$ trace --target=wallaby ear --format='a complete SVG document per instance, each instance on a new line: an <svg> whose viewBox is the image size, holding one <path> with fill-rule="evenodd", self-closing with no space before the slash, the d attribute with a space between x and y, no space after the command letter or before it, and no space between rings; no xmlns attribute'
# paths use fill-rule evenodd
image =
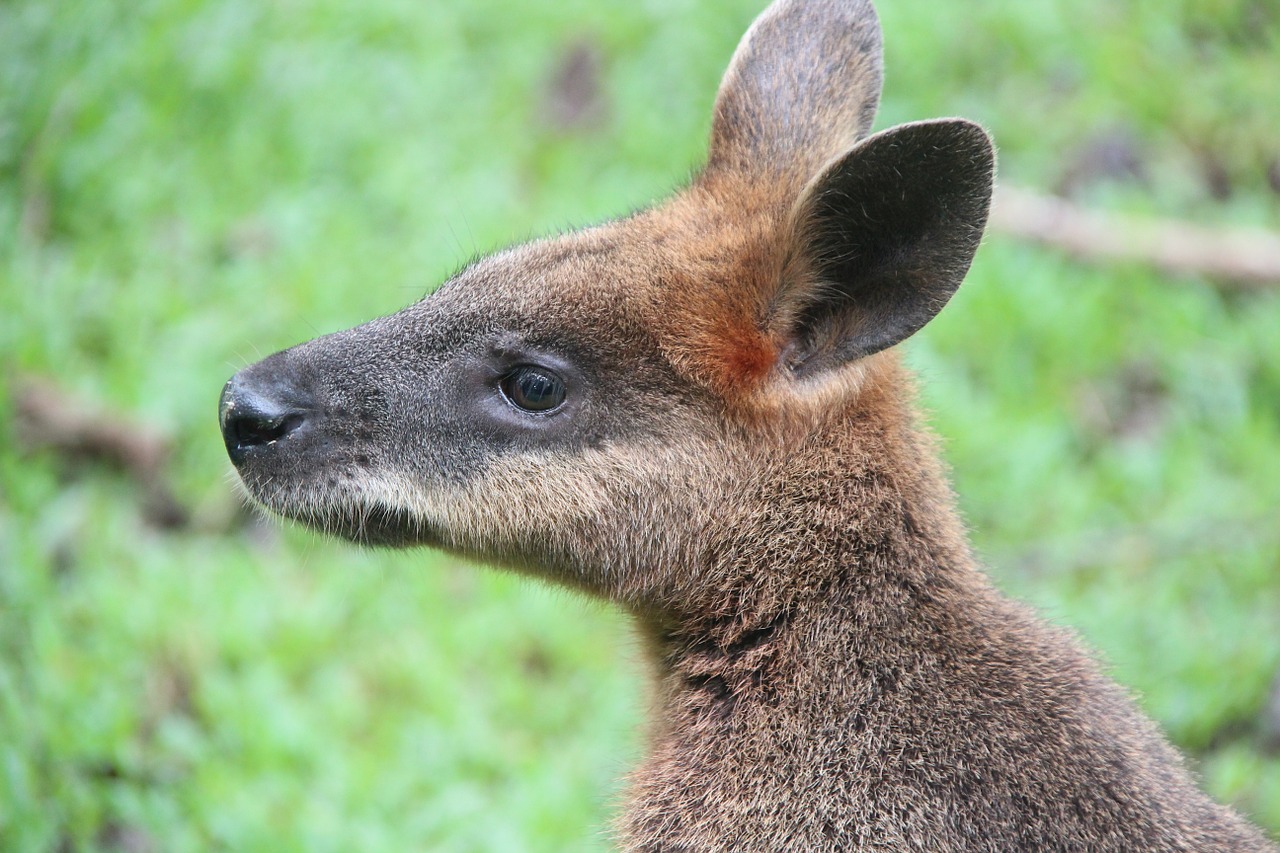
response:
<svg viewBox="0 0 1280 853"><path fill-rule="evenodd" d="M821 166L869 132L878 104L882 83L882 46L878 18L869 0L777 0L758 17L742 40L722 81L715 106L707 175L732 174L749 180L760 176L795 193ZM779 184L780 173L794 180Z"/></svg>
<svg viewBox="0 0 1280 853"><path fill-rule="evenodd" d="M871 136L834 161L804 189L792 212L790 249L779 291L773 302L769 324L792 376L811 376L890 347L916 332L941 310L959 286L978 247L987 219L994 178L994 148L984 129L963 119L944 119L902 125Z"/></svg>

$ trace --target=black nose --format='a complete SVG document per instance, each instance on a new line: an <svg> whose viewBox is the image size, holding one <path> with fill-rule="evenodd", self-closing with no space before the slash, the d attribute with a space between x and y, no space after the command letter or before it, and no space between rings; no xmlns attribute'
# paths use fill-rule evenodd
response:
<svg viewBox="0 0 1280 853"><path fill-rule="evenodd" d="M296 435L305 427L312 416L310 401L293 386L284 382L247 375L248 371L242 371L227 382L222 393L219 406L219 422L227 450L233 462L239 464L251 453Z"/></svg>

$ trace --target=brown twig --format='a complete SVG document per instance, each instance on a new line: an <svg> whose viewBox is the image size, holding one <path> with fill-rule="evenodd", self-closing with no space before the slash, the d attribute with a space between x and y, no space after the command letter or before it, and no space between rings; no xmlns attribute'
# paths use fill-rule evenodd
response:
<svg viewBox="0 0 1280 853"><path fill-rule="evenodd" d="M166 466L169 454L169 442L165 436L119 414L95 409L72 397L47 381L28 377L18 380L14 400L18 440L29 449L50 451L74 460L92 460L107 464L128 474L144 489L144 513L149 522L161 528L181 528L189 522L189 512L175 497L168 481Z"/></svg>
<svg viewBox="0 0 1280 853"><path fill-rule="evenodd" d="M1280 285L1280 233L1259 229L1214 229L1168 219L1146 219L1088 210L1069 201L1019 188L1003 186L997 191L991 214L991 225L996 231L1063 251L1083 261L1131 261L1150 265L1172 274L1197 274L1234 289L1252 289Z"/></svg>

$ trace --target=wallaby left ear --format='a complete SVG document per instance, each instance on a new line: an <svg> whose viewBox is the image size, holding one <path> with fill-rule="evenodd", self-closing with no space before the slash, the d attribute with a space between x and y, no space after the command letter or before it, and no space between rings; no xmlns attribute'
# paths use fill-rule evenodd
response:
<svg viewBox="0 0 1280 853"><path fill-rule="evenodd" d="M782 346L782 359L793 376L813 376L894 345L920 329L941 310L962 282L979 244L987 218L994 178L994 147L984 129L960 118L904 124L867 138L834 161L807 186L794 207L791 218L792 242L780 289L772 305L770 327Z"/></svg>

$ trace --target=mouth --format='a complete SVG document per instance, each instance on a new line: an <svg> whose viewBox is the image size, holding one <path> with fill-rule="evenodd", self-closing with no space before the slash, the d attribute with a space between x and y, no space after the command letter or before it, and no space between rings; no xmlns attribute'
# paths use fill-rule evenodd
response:
<svg viewBox="0 0 1280 853"><path fill-rule="evenodd" d="M353 512L340 512L322 520L319 528L326 533L367 547L404 548L423 546L439 546L439 537L405 510L383 505L378 505Z"/></svg>
<svg viewBox="0 0 1280 853"><path fill-rule="evenodd" d="M238 470L243 492L249 502L269 512L289 519L326 535L347 540L363 546L391 548L405 548L421 546L442 547L442 538L437 530L409 510L369 496L359 485L330 491L319 498L308 488L284 486L275 479L257 480Z"/></svg>

